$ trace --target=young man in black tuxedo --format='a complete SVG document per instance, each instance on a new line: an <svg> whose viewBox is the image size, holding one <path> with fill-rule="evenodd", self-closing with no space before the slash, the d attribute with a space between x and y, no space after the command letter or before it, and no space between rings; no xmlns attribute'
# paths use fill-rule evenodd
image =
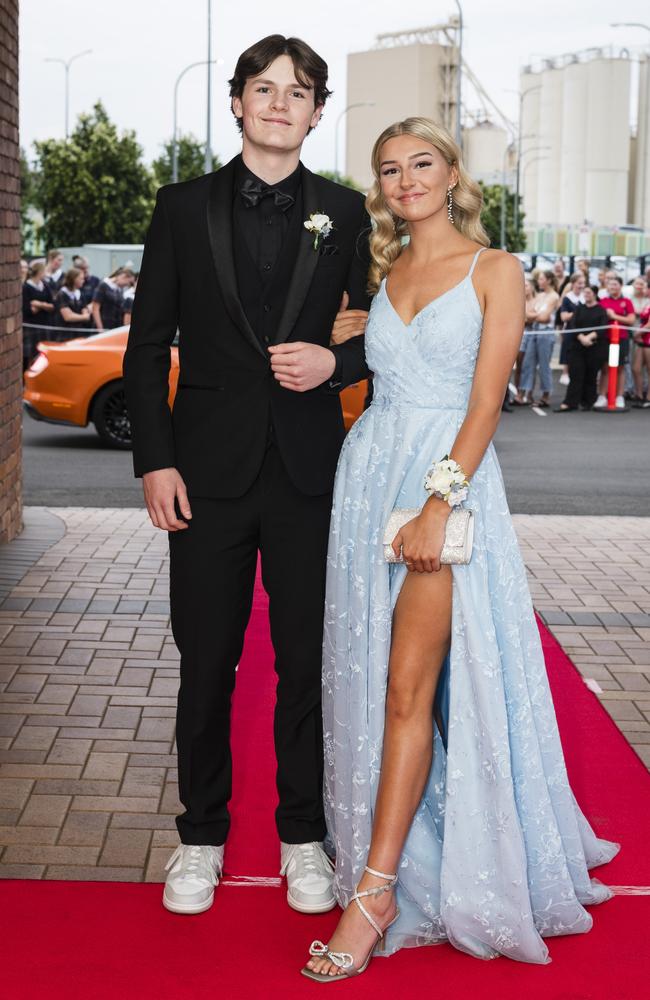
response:
<svg viewBox="0 0 650 1000"><path fill-rule="evenodd" d="M175 912L198 913L210 907L222 868L231 792L230 707L235 674L250 613L258 551L267 592L278 683L274 726L279 800L276 818L290 905L304 912L322 912L334 906L331 865L321 846L325 833L322 802L321 653L326 554L333 479L344 432L339 390L367 376L362 335L329 347L334 324L363 329L369 303L366 290L369 224L362 195L313 174L299 162L302 141L317 124L328 96L326 63L303 41L273 34L241 54L231 84L232 109L243 137L242 152L219 171L159 190L144 253L124 364L124 379L133 435L135 475L143 478L144 497L153 525L169 532L171 621L182 664L177 719L180 798L186 811L176 820L182 843L171 858L163 902ZM173 411L168 406L169 349L178 328L180 372ZM313 233L303 225L313 215L326 215L333 226ZM350 310L336 319L343 293L348 293Z"/></svg>

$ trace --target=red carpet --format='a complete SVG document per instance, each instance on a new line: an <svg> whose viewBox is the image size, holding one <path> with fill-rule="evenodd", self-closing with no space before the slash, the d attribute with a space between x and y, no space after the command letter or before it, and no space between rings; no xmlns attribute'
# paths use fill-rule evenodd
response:
<svg viewBox="0 0 650 1000"><path fill-rule="evenodd" d="M313 997L318 988L298 975L309 941L316 936L327 939L337 916L307 917L288 910L281 887L252 885L240 876L277 877L278 853L273 820L275 802L272 745L273 668L266 621L266 599L259 588L238 678L234 724L235 781L234 818L226 861L228 874L211 912L192 918L175 916L162 910L159 885L56 882L6 882L1 885L3 922L2 995L15 1000L123 1000L247 1000ZM498 1000L640 1000L650 996L650 896L622 895L594 910L595 928L586 936L549 939L553 963L545 967L521 965L504 959L483 964L445 945L402 952L388 960L377 958L360 979L335 985L341 996L375 999L382 991L401 1000L439 998ZM600 834L623 843L621 854L600 874L610 885L650 887L650 777L550 634L540 626L572 783L580 803Z"/></svg>

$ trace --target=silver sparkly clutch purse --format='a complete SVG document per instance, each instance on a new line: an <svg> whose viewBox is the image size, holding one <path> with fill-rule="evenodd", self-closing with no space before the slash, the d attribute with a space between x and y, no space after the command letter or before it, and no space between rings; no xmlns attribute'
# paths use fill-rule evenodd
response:
<svg viewBox="0 0 650 1000"><path fill-rule="evenodd" d="M445 539L440 558L441 564L460 565L467 565L470 561L472 552L474 529L474 522L472 510L455 507L451 511L446 523L445 534ZM392 542L399 531L405 524L421 513L421 508L395 508L391 514L385 529L383 540L385 560L389 563L398 563L403 562L402 555L396 557L392 547Z"/></svg>

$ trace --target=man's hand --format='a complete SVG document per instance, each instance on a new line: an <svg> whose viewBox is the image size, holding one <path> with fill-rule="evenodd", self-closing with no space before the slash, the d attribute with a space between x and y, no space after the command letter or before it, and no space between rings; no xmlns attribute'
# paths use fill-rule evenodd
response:
<svg viewBox="0 0 650 1000"><path fill-rule="evenodd" d="M176 517L174 501L178 498L179 509L184 517L191 519L192 515L184 482L177 469L171 467L144 473L143 478L143 488L145 501L149 515L154 526L163 530L172 531L186 529L190 525Z"/></svg>
<svg viewBox="0 0 650 1000"><path fill-rule="evenodd" d="M349 301L349 294L344 290L340 306L340 310L337 314L331 333L330 344L338 344L343 343L352 337L364 334L367 322L368 312L364 310L352 310L348 309Z"/></svg>
<svg viewBox="0 0 650 1000"><path fill-rule="evenodd" d="M336 360L332 351L319 345L302 342L276 344L270 347L271 365L275 377L282 387L298 392L304 392L319 386L331 377L336 367Z"/></svg>

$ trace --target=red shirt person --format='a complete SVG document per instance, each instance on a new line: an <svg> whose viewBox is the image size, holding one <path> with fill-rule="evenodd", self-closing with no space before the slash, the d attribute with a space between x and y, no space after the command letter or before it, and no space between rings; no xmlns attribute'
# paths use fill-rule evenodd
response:
<svg viewBox="0 0 650 1000"><path fill-rule="evenodd" d="M606 281L606 296L600 299L600 304L605 310L610 320L617 320L620 330L620 350L617 383L616 408L625 408L624 390L625 378L625 371L624 367L629 357L629 336L628 329L634 325L636 320L634 306L631 300L622 295L622 280L619 275L609 272ZM595 404L595 408L604 408L607 404L608 366L606 363L601 370L599 390L599 396Z"/></svg>

